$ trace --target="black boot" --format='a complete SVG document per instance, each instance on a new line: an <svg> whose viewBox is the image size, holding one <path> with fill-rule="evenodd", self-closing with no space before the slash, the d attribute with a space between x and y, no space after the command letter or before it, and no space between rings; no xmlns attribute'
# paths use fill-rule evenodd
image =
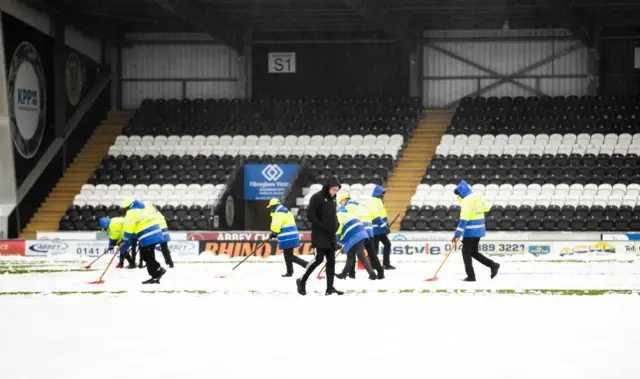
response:
<svg viewBox="0 0 640 379"><path fill-rule="evenodd" d="M348 276L350 279L356 279L355 273L349 273Z"/></svg>
<svg viewBox="0 0 640 379"><path fill-rule="evenodd" d="M396 268L390 264L385 264L384 267L385 270L395 270Z"/></svg>
<svg viewBox="0 0 640 379"><path fill-rule="evenodd" d="M468 277L464 279L461 281L468 282L475 282L476 280L477 279L473 278Z"/></svg>
<svg viewBox="0 0 640 379"><path fill-rule="evenodd" d="M496 263L491 269L491 279L495 278L495 276L497 276L500 266L500 264Z"/></svg>
<svg viewBox="0 0 640 379"><path fill-rule="evenodd" d="M170 263L168 263L169 268L174 268L174 263L172 262Z"/></svg>
<svg viewBox="0 0 640 379"><path fill-rule="evenodd" d="M369 277L370 280L377 280L378 278L376 274L371 274Z"/></svg>
<svg viewBox="0 0 640 379"><path fill-rule="evenodd" d="M379 270L378 273L378 280L381 280L385 278L384 271L385 270Z"/></svg>
<svg viewBox="0 0 640 379"><path fill-rule="evenodd" d="M342 280L346 279L347 275L343 273L339 273L334 275L335 277Z"/></svg>
<svg viewBox="0 0 640 379"><path fill-rule="evenodd" d="M284 277L292 277L293 275L293 273L289 272L286 273L281 276Z"/></svg>
<svg viewBox="0 0 640 379"><path fill-rule="evenodd" d="M334 288L330 288L332 289L327 289L325 295L328 296L333 294L342 295L345 293Z"/></svg>
<svg viewBox="0 0 640 379"><path fill-rule="evenodd" d="M306 282L305 282L301 280L303 279L299 278L297 279L296 280L297 288L297 292L301 295L305 296L306 294Z"/></svg>
<svg viewBox="0 0 640 379"><path fill-rule="evenodd" d="M142 282L142 284L159 284L162 277L166 272L166 269L160 267L156 273L155 277L152 278L146 281Z"/></svg>

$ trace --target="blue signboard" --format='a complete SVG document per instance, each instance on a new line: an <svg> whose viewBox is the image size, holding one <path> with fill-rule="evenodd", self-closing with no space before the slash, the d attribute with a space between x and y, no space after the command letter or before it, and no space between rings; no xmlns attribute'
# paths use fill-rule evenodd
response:
<svg viewBox="0 0 640 379"><path fill-rule="evenodd" d="M290 186L299 167L299 164L246 164L244 167L244 200L268 200L272 198L282 198L287 188Z"/></svg>

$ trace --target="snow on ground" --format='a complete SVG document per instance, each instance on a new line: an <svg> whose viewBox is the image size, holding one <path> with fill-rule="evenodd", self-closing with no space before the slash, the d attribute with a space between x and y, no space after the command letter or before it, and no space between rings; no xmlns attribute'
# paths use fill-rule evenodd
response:
<svg viewBox="0 0 640 379"><path fill-rule="evenodd" d="M306 298L296 294L294 279L279 277L285 269L280 257L269 260L250 260L231 273L232 264L225 260L177 263L159 285L141 285L147 270L109 270L102 285L86 284L98 278L107 261L88 272L77 271L87 262L36 261L23 258L0 260L0 339L0 377L4 379L201 378L333 378L474 378L478 379L577 378L637 378L637 357L640 335L640 261L595 262L539 261L497 258L503 265L499 277L490 281L488 270L476 263L478 283L462 283L463 267L459 256L451 256L437 282L424 282L436 269L442 258L425 260L408 258L395 260L398 269L382 281L369 281L364 271L358 271L358 280L336 281L336 288L350 291L346 296L323 297L325 281L310 279ZM565 296L488 293L434 292L438 290L531 290L542 289L635 290L631 295ZM60 295L66 291L127 291L118 293ZM27 292L43 293L35 295L17 294ZM153 290L170 293L142 293Z"/></svg>
<svg viewBox="0 0 640 379"><path fill-rule="evenodd" d="M7 273L0 275L0 294L6 292L97 291L124 291L131 292L150 291L202 291L244 294L250 292L296 294L294 278L280 278L285 269L281 256L267 260L259 258L249 260L232 272L232 268L238 261L219 260L202 262L176 262L176 269L170 269L159 285L141 285L142 281L148 278L146 269L127 270L111 268L105 276L105 284L91 286L88 282L98 279L107 262L107 258L93 266L91 271L82 271L83 262L55 261L40 261L39 265L27 259L0 261L0 273L10 268L23 273L18 275ZM439 280L435 282L424 282L426 278L433 276L441 260L404 257L393 262L399 269L387 272L387 279L380 281L370 281L365 271L358 271L356 280L336 281L336 288L359 292L375 292L384 291L397 292L411 290L416 291L450 289L530 290L535 289L584 290L640 290L640 261L595 261L591 262L518 260L514 258L496 258L502 265L499 276L493 280L489 280L489 269L475 262L477 283L463 283L464 269L460 256L452 256L439 274ZM325 282L317 280L313 275L307 290L324 292ZM30 270L57 271L38 273L24 273ZM296 277L301 275L302 268L295 266ZM338 261L337 267L340 271L345 264ZM226 276L223 280L216 276Z"/></svg>

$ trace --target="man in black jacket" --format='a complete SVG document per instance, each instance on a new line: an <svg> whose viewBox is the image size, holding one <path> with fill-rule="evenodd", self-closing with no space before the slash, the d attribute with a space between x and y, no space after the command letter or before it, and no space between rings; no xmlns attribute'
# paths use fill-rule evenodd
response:
<svg viewBox="0 0 640 379"><path fill-rule="evenodd" d="M316 250L314 258L309 263L306 267L304 275L300 278L296 280L298 293L302 295L306 295L306 282L311 274L323 261L326 257L327 261L326 266L326 274L327 286L326 295L337 294L342 296L343 292L337 290L333 287L335 268L335 252L338 248L336 238L336 233L339 227L339 224L336 213L336 194L340 188L340 184L337 178L333 177L323 186L322 190L316 193L311 197L308 209L307 216L312 225L312 247Z"/></svg>

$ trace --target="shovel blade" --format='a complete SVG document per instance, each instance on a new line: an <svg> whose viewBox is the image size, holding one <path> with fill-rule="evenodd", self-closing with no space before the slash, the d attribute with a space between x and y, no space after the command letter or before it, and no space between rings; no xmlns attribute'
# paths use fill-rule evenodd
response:
<svg viewBox="0 0 640 379"><path fill-rule="evenodd" d="M96 281L90 282L87 284L103 284L104 282L104 280L98 280Z"/></svg>
<svg viewBox="0 0 640 379"><path fill-rule="evenodd" d="M436 281L439 279L436 277L432 277L434 278L429 278L425 280L427 282L431 282Z"/></svg>

